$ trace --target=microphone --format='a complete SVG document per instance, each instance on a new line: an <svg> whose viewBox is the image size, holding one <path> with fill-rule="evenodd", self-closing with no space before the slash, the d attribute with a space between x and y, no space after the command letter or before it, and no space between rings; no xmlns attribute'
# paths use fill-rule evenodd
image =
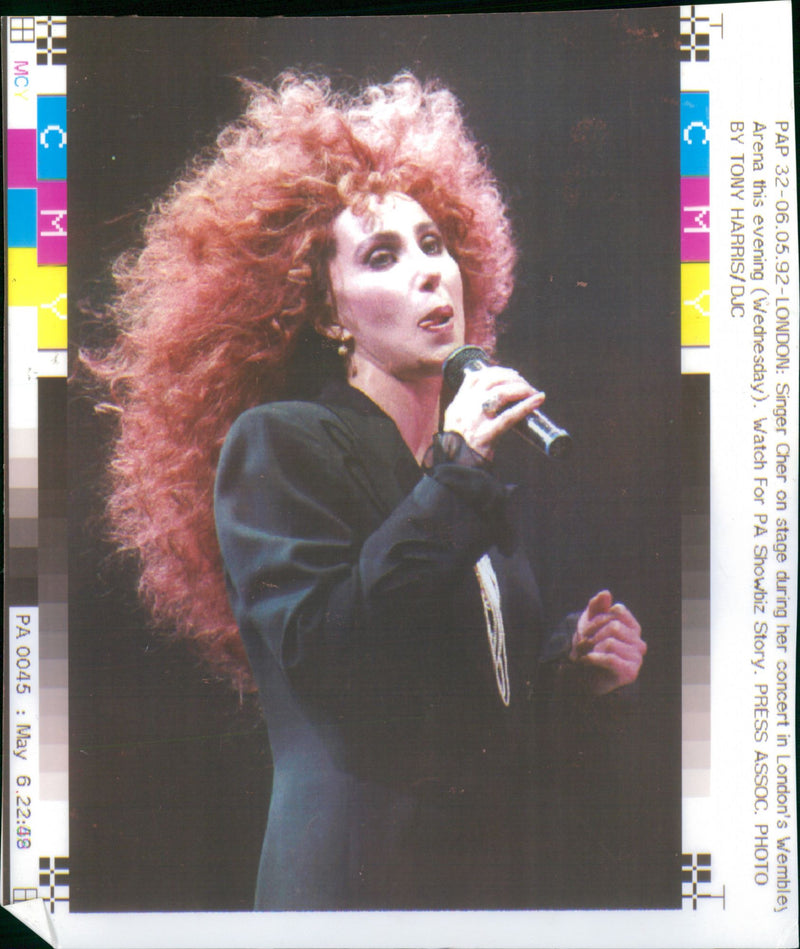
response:
<svg viewBox="0 0 800 949"><path fill-rule="evenodd" d="M550 458L557 459L565 458L572 450L572 440L568 432L554 424L544 413L536 409L513 427L515 432ZM463 382L465 373L477 371L492 364L486 353L479 347L472 345L465 345L457 349L446 358L443 367L444 379L453 391L457 391Z"/></svg>

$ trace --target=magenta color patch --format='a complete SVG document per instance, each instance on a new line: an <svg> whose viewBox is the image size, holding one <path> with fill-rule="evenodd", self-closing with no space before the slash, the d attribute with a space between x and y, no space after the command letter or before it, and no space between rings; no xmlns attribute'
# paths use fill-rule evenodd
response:
<svg viewBox="0 0 800 949"><path fill-rule="evenodd" d="M32 188L36 186L36 129L7 129L7 187L12 188Z"/></svg>
<svg viewBox="0 0 800 949"><path fill-rule="evenodd" d="M40 181L37 185L38 192L37 209L37 260L39 265L67 265L67 181Z"/></svg>
<svg viewBox="0 0 800 949"><path fill-rule="evenodd" d="M709 262L710 236L709 177L681 178L681 262Z"/></svg>

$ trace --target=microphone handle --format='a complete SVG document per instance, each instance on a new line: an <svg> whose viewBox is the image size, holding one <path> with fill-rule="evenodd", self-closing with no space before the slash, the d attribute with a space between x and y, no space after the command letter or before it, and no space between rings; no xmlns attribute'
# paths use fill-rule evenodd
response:
<svg viewBox="0 0 800 949"><path fill-rule="evenodd" d="M572 449L572 441L568 432L558 426L543 413L535 409L511 430L549 457L555 459L565 458Z"/></svg>

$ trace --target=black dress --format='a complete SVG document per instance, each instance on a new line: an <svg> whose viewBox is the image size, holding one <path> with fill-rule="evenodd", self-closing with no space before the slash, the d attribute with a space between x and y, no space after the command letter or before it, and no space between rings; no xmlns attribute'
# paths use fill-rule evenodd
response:
<svg viewBox="0 0 800 949"><path fill-rule="evenodd" d="M505 908L531 906L537 826L532 790L537 768L534 738L540 646L541 610L535 580L511 525L509 490L462 445L436 446L430 468L420 469L391 419L359 391L338 383L328 387L318 402L275 402L248 411L235 422L222 451L216 485L216 521L231 601L259 690L274 762L273 784L255 908L276 910ZM510 692L506 705L490 647L485 608L473 565L488 552L499 589ZM549 642L548 655L557 657L569 644L568 629Z"/></svg>

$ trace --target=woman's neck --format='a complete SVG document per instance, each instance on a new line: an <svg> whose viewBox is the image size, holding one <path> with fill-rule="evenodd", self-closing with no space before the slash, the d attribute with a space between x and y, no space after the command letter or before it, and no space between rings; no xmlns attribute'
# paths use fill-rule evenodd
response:
<svg viewBox="0 0 800 949"><path fill-rule="evenodd" d="M441 376L424 376L417 380L405 381L380 373L370 372L368 367L349 379L350 385L362 391L394 421L403 439L418 463L421 463L439 426L440 398L442 385Z"/></svg>

